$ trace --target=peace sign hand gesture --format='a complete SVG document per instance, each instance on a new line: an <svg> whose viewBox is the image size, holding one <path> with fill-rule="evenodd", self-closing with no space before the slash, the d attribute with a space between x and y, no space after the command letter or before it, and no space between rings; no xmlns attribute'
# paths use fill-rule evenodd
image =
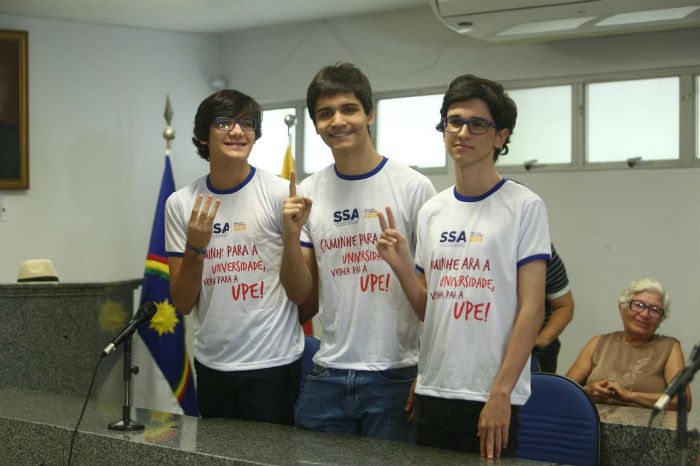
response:
<svg viewBox="0 0 700 466"><path fill-rule="evenodd" d="M378 217L382 233L376 245L377 250L385 261L395 270L399 268L407 266L411 269L409 249L405 238L396 228L396 222L391 208L387 205L386 210L386 220L382 211L378 212Z"/></svg>

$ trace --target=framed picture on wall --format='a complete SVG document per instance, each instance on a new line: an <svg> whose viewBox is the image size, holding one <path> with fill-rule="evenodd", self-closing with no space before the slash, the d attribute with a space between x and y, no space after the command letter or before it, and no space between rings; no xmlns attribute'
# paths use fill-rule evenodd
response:
<svg viewBox="0 0 700 466"><path fill-rule="evenodd" d="M23 189L29 189L28 119L28 90L27 51L28 31L22 31L0 30L0 186L0 190Z"/></svg>

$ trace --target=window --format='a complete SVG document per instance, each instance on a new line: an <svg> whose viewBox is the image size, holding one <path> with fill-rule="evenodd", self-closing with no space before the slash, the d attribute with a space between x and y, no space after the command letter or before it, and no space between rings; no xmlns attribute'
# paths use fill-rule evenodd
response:
<svg viewBox="0 0 700 466"><path fill-rule="evenodd" d="M284 120L286 115L290 114L296 116L296 112L295 108L283 108L263 111L262 136L257 140L249 157L249 163L254 166L270 172L278 176L281 172L284 157L289 140L288 132L288 128ZM293 126L291 129L292 145L294 149L295 132Z"/></svg>
<svg viewBox="0 0 700 466"><path fill-rule="evenodd" d="M304 110L304 151L303 164L304 173L309 174L315 173L330 164L335 163L331 151L321 138L316 132L315 127L305 107Z"/></svg>
<svg viewBox="0 0 700 466"><path fill-rule="evenodd" d="M572 162L572 86L568 85L509 90L508 94L515 101L518 111L516 123L509 145L509 153L497 161L497 166L523 165L527 162L536 160L538 164L567 164Z"/></svg>
<svg viewBox="0 0 700 466"><path fill-rule="evenodd" d="M696 66L657 71L653 70L541 80L515 81L503 83L518 107L518 117L507 155L498 159L497 166L505 174L529 170L556 171L572 169L598 170L628 168L700 166L700 68ZM381 154L415 168L428 175L446 174L452 167L448 162L441 133L435 130L444 93L439 87L376 93L375 123L371 130L376 149ZM283 117L290 113L299 117L291 135L301 141L297 152L294 147L299 180L334 163L331 151L316 132L302 100L294 104L284 103L285 108L266 111L263 126L263 138L255 145L250 162L275 173L280 171L287 142L287 129Z"/></svg>
<svg viewBox="0 0 700 466"><path fill-rule="evenodd" d="M440 112L443 94L381 99L377 103L375 126L376 130L377 152L401 163L418 168L433 168L446 166L446 154L442 134L435 129L436 124L440 122Z"/></svg>
<svg viewBox="0 0 700 466"><path fill-rule="evenodd" d="M660 78L597 83L587 85L586 137L587 145L587 161L593 163L623 161L639 157L645 160L666 160L679 158L679 77L665 77Z"/></svg>

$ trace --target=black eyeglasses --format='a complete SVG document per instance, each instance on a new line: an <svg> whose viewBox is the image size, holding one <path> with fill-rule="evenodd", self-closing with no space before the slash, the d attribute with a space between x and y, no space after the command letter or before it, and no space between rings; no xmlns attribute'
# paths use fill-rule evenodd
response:
<svg viewBox="0 0 700 466"><path fill-rule="evenodd" d="M448 133L458 133L466 123L469 133L478 135L485 134L488 130L490 126L497 128L496 122L480 118L464 119L454 116L450 116L441 118L441 128Z"/></svg>
<svg viewBox="0 0 700 466"><path fill-rule="evenodd" d="M635 300L629 300L628 305L629 309L636 313L642 313L645 309L649 309L649 316L657 320L661 319L666 311L663 308L655 306L650 306L641 301Z"/></svg>
<svg viewBox="0 0 700 466"><path fill-rule="evenodd" d="M248 117L246 118L218 117L217 117L212 120L218 130L225 131L230 131L234 128L236 124L240 124L239 125L243 131L252 131L256 130L258 122L257 119Z"/></svg>

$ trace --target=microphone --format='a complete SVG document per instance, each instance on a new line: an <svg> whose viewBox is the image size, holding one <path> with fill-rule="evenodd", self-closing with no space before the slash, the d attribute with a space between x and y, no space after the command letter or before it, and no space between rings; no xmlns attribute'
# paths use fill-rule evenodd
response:
<svg viewBox="0 0 700 466"><path fill-rule="evenodd" d="M658 399L653 408L653 412L654 414L664 409L671 399L676 396L680 392L684 390L688 383L690 383L695 374L700 368L700 342L693 349L688 361L684 367L676 376L664 392L662 396Z"/></svg>
<svg viewBox="0 0 700 466"><path fill-rule="evenodd" d="M115 350L117 346L132 335L139 325L151 319L157 311L157 307L153 300L144 304L140 307L124 329L113 339L113 341L104 348L101 353L103 357Z"/></svg>

